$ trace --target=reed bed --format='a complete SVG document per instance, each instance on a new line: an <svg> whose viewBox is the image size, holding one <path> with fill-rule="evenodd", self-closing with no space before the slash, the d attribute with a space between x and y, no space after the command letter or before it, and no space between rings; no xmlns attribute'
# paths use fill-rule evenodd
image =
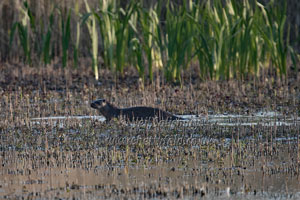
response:
<svg viewBox="0 0 300 200"><path fill-rule="evenodd" d="M179 4L172 1L158 1L147 4L139 1L129 1L123 5L114 0L100 1L80 1L59 3L54 1L36 4L32 1L17 2L13 4L18 14L7 26L7 31L10 53L2 52L6 60L20 60L32 66L46 65L53 62L62 67L67 67L71 70L80 65L79 61L86 57L90 58L90 64L93 68L95 79L99 79L99 68L105 68L110 69L116 77L125 77L125 68L134 67L138 73L141 83L144 83L146 77L152 82L154 77L164 77L166 81L182 83L182 78L188 69L193 65L197 66L198 70L197 76L204 80L212 80L254 77L263 75L266 71L281 77L286 77L291 63L296 67L297 55L291 45L289 25L286 21L287 15L287 3L270 2L263 4L255 0L238 1L228 0L223 2L219 1L184 1ZM3 3L2 9L7 5Z"/></svg>
<svg viewBox="0 0 300 200"><path fill-rule="evenodd" d="M41 199L134 198L152 199L165 198L220 198L260 199L273 198L299 198L300 152L299 147L300 119L300 104L299 71L296 65L290 68L289 64L296 64L297 58L289 39L289 29L286 20L286 4L278 4L272 1L266 4L256 1L183 1L179 3L172 1L160 1L148 3L129 1L123 4L113 0L101 1L43 1L1 1L0 8L3 16L14 16L0 27L0 35L6 30L5 37L0 37L0 55L5 63L1 63L0 84L0 198L7 199L37 198ZM157 107L179 115L194 115L191 120L167 123L152 121L130 123L122 120L113 120L108 123L99 120L98 113L90 107L90 101L103 98L120 107L141 106ZM16 15L9 13L7 2L16 8ZM167 81L181 84L164 84Z"/></svg>

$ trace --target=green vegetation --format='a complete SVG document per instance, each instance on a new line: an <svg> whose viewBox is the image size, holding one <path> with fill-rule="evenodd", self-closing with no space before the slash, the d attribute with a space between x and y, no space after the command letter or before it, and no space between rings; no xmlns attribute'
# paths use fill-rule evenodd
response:
<svg viewBox="0 0 300 200"><path fill-rule="evenodd" d="M27 1L20 10L20 20L15 22L10 33L10 46L20 46L23 50L23 54L16 55L23 58L26 63L31 64L33 60L41 60L45 64L51 63L55 57L62 57L62 67L66 67L70 56L68 52L73 51L74 67L78 65L79 55L91 54L92 65L97 81L98 77L98 63L103 60L103 67L109 68L116 76L123 76L125 67L135 66L142 81L144 81L147 75L152 82L154 73L163 73L167 81L174 82L182 82L181 76L192 64L199 67L199 77L204 80L209 79L216 80L237 78L242 79L248 76L259 76L264 69L275 71L278 76L283 77L287 75L287 66L289 59L296 65L297 57L289 43L289 30L285 31L288 26L286 22L286 2L282 3L271 1L265 6L255 0L236 1L228 0L223 3L219 1L191 1L185 0L179 5L171 1L158 1L150 7L136 0L129 1L126 7L122 8L117 1L113 0L100 1L92 6L85 0L81 10L78 1L72 8L60 8L60 5L53 5L53 10L50 15L43 18L50 22L37 21ZM60 38L61 42L58 53L50 54L55 51L55 38ZM80 37L85 37L84 31L89 34L90 43L82 43ZM53 30L56 19L61 19L59 30ZM91 49L91 52L83 52L82 46L88 46L84 49ZM19 37L14 36L17 28ZM76 35L72 35L73 31Z"/></svg>
<svg viewBox="0 0 300 200"><path fill-rule="evenodd" d="M87 1L88 0L85 0L86 9L88 13L87 17L90 19L87 18L87 22L86 22L91 39L92 43L92 64L95 76L95 79L98 80L98 64L97 66L98 60L98 34L96 24L96 18L94 15L88 16L91 14L91 10Z"/></svg>

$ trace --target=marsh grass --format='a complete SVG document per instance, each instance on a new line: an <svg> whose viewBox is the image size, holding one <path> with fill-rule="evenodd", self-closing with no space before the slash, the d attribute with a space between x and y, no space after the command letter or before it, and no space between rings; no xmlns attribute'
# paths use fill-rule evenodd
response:
<svg viewBox="0 0 300 200"><path fill-rule="evenodd" d="M31 116L77 115L91 112L86 104L79 103L86 101L78 93L69 91L64 99L56 92L47 91L47 95L41 93L33 94L17 91L4 97L1 109L10 109L11 115L7 111L0 124L1 130L0 148L2 165L1 169L2 175L14 179L23 180L17 182L11 181L2 187L3 191L2 196L7 195L13 199L13 194L9 194L9 188L16 188L19 192L14 194L25 198L30 192L39 197L62 197L67 194L79 196L86 192L93 197L100 197L107 196L116 197L120 195L145 198L162 197L174 198L178 196L185 197L221 196L226 195L226 188L230 188L241 196L248 195L253 198L262 195L277 195L278 189L283 194L296 195L299 184L297 177L299 173L298 160L297 134L299 134L299 120L291 126L241 126L242 119L229 119L235 126L218 125L214 123L209 123L205 120L186 126L181 123L171 125L153 122L128 124L118 120L107 123L89 119L31 120ZM289 182L285 185L288 189L282 191L282 185L278 181L280 176ZM39 193L32 192L39 188ZM55 195L50 191L56 191ZM281 117L280 121L285 122Z"/></svg>
<svg viewBox="0 0 300 200"><path fill-rule="evenodd" d="M14 46L21 46L23 51L22 55L17 50L16 57L23 58L25 62L30 63L34 60L41 60L46 64L53 62L56 57L62 57L62 66L66 67L67 61L71 59L69 52L73 51L74 66L78 66L78 59L88 54L92 55L92 64L96 80L99 79L98 64L103 63L103 68L108 68L114 73L116 77L125 75L124 70L131 66L135 67L139 74L140 79L144 82L146 76L152 82L155 73L162 73L166 80L170 82L183 82L182 78L191 65L198 65L198 75L201 79L220 80L237 78L242 79L249 77L258 77L262 75L262 71L274 71L278 77L286 77L289 64L297 65L297 55L290 44L289 36L290 32L289 25L286 20L287 3L275 3L271 1L264 5L256 1L245 1L241 2L230 0L224 2L218 1L183 1L182 4L177 4L172 1L158 1L149 6L141 2L129 1L126 6L122 6L114 0L79 3L73 5L52 3L49 9L41 19L46 19L42 22L31 9L32 5L26 1L19 10L19 19L13 23L10 33L10 44L12 51ZM53 43L58 37L62 43L53 46ZM51 8L55 8L58 12L54 12ZM18 32L18 37L13 36ZM84 37L88 33L90 37ZM39 58L43 54L43 59Z"/></svg>
<svg viewBox="0 0 300 200"><path fill-rule="evenodd" d="M164 86L156 93L151 85L146 85L143 91L137 90L130 77L122 87L111 85L114 75L102 73L104 87L100 87L89 79L92 69L88 72L77 69L71 71L67 69L29 68L22 72L16 72L17 68L7 67L5 75L10 80L2 85L0 104L1 112L0 128L1 178L2 192L0 196L4 198L25 197L79 197L86 198L89 194L91 198L129 196L133 198L175 198L179 196L183 198L224 197L228 188L241 197L253 198L276 195L284 198L286 194L296 196L299 191L299 123L299 114L297 109L299 105L299 89L296 85L289 88L271 81L252 84L237 81L221 82L199 82L185 85L181 88ZM142 105L158 107L176 114L198 114L198 121L177 122L171 123L151 121L130 123L120 120L116 120L106 123L91 117L99 114L89 106L91 101L101 96L120 107L125 107ZM278 115L274 115L265 122L266 118L258 118L255 125L248 125L254 114L265 110L277 111ZM222 123L211 121L210 117L216 114L224 114ZM56 117L67 117L60 119L32 119L43 117ZM86 116L86 118L75 118L74 116ZM239 114L236 118L231 113ZM19 192L12 193L12 188Z"/></svg>
<svg viewBox="0 0 300 200"><path fill-rule="evenodd" d="M84 18L83 23L86 23L87 25L90 36L92 43L92 67L95 75L95 79L97 80L99 79L98 66L98 31L96 25L96 18L92 12L89 5L87 1L85 0L86 9L88 13Z"/></svg>

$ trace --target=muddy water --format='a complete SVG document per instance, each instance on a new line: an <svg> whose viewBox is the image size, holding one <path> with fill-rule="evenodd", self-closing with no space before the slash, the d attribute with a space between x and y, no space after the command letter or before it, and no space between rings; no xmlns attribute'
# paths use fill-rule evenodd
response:
<svg viewBox="0 0 300 200"><path fill-rule="evenodd" d="M27 123L16 126L12 129L8 127L1 130L0 167L0 198L29 198L50 199L57 198L94 199L121 198L147 198L151 199L166 198L174 198L191 199L195 198L238 199L283 199L287 198L296 199L300 198L299 137L300 124L299 117L289 116L274 112L261 112L248 115L232 115L182 116L188 120L171 123L130 123L115 121L104 123L105 118L97 116L81 116L33 118Z"/></svg>
<svg viewBox="0 0 300 200"><path fill-rule="evenodd" d="M224 169L213 169L213 166L198 166L202 163L194 162L188 163L186 167L173 169L173 166L178 166L177 162L166 165L152 166L136 166L110 167L91 169L90 170L79 167L46 167L35 170L29 170L22 172L13 170L18 166L11 167L10 174L1 175L3 185L1 191L2 197L7 196L24 197L52 198L56 197L65 198L70 198L74 197L84 199L93 197L98 198L100 197L105 198L110 197L115 198L119 196L135 198L156 198L167 197L171 198L178 197L182 198L203 197L241 197L239 198L251 197L254 199L266 197L289 197L287 196L299 197L298 192L300 188L297 178L289 176L285 174L265 175L261 172L238 168Z"/></svg>

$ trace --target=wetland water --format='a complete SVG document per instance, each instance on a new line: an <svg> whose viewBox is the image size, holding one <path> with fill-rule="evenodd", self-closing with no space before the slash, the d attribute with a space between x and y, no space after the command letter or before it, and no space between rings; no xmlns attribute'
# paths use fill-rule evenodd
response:
<svg viewBox="0 0 300 200"><path fill-rule="evenodd" d="M46 67L28 66L21 64L5 64L1 65L0 91L0 199L178 199L300 199L300 153L299 149L300 83L299 67L288 71L289 75L283 79L273 77L274 71L272 67L256 78L246 77L242 80L214 81L200 79L197 74L198 66L191 67L184 72L181 86L171 83L166 83L162 77L156 77L153 83L147 79L141 88L138 74L126 70L125 76L118 78L108 70L102 67L99 73L100 82L94 80L92 68L84 61L79 69L69 68L62 69L59 62ZM119 107L146 106L156 107L189 119L169 123L145 122L127 123L120 120L113 120L108 124L90 105L91 101L100 98L105 99Z"/></svg>
<svg viewBox="0 0 300 200"><path fill-rule="evenodd" d="M299 141L300 119L296 116L286 116L277 112L258 112L247 115L234 115L230 114L197 116L191 115L183 115L187 120L172 122L155 123L147 122L128 123L120 121L113 121L109 123L104 123L105 118L98 116L62 116L33 118L29 120L1 130L0 166L0 198L31 198L52 199L56 197L65 199L72 198L78 199L137 198L147 198L151 199L166 198L176 198L191 199L195 198L238 199L283 199L287 198L296 199L300 198L299 155Z"/></svg>

